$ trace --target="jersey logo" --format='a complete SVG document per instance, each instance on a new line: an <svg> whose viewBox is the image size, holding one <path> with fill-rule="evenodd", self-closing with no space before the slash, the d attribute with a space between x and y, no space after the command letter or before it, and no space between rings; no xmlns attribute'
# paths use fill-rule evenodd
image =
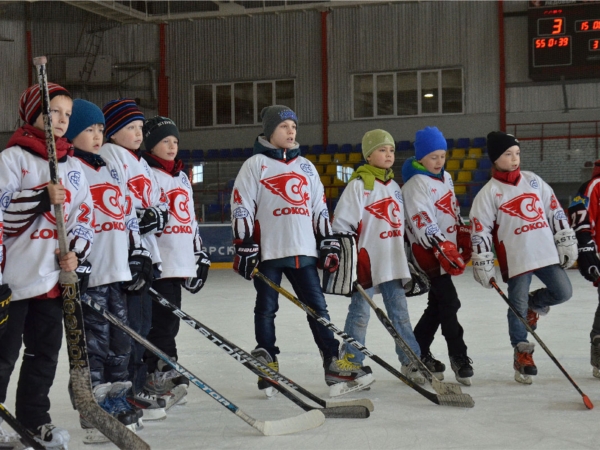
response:
<svg viewBox="0 0 600 450"><path fill-rule="evenodd" d="M138 175L128 180L127 184L129 189L134 197L141 201L143 209L150 207L151 187L151 183L150 179L142 175Z"/></svg>
<svg viewBox="0 0 600 450"><path fill-rule="evenodd" d="M550 209L554 210L557 209L559 204L558 201L554 195L553 194L551 198Z"/></svg>
<svg viewBox="0 0 600 450"><path fill-rule="evenodd" d="M235 204L242 205L242 198L237 188L235 188L233 192L233 201Z"/></svg>
<svg viewBox="0 0 600 450"><path fill-rule="evenodd" d="M27 174L31 173L29 171L23 168L21 170L23 179Z"/></svg>
<svg viewBox="0 0 600 450"><path fill-rule="evenodd" d="M455 211L453 203L453 195L451 191L448 192L437 201L433 204L441 211L446 214L450 214L453 218L457 218L456 217Z"/></svg>
<svg viewBox="0 0 600 450"><path fill-rule="evenodd" d="M512 216L518 217L528 222L534 222L540 219L544 214L542 208L538 205L539 199L537 195L533 193L526 193L520 195L501 205L499 209L504 212Z"/></svg>
<svg viewBox="0 0 600 450"><path fill-rule="evenodd" d="M294 172L285 173L261 180L261 183L272 193L281 197L293 206L306 206L310 198L308 193L303 191L303 188L308 185L306 178Z"/></svg>
<svg viewBox="0 0 600 450"><path fill-rule="evenodd" d="M475 217L472 218L472 224L473 222L475 232L477 232L478 233L483 231L483 227L480 221Z"/></svg>
<svg viewBox="0 0 600 450"><path fill-rule="evenodd" d="M116 186L106 182L105 183L94 185L90 187L91 194L93 199L94 207L106 215L112 218L112 219L121 221L124 217L124 212L121 203L122 194L120 189Z"/></svg>
<svg viewBox="0 0 600 450"><path fill-rule="evenodd" d="M390 197L378 201L366 207L365 209L376 217L384 220L390 224L394 228L400 228L402 225L400 208L397 202Z"/></svg>
<svg viewBox="0 0 600 450"><path fill-rule="evenodd" d="M168 199L169 209L171 214L175 216L177 220L181 223L186 224L191 222L191 216L189 210L189 195L187 191L181 188L175 188L174 190L168 191L166 195Z"/></svg>

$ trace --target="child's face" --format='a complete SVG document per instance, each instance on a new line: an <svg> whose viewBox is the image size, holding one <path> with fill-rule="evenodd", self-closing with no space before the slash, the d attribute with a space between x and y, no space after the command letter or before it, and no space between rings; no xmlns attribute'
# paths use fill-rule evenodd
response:
<svg viewBox="0 0 600 450"><path fill-rule="evenodd" d="M294 147L296 138L297 127L295 122L289 119L280 123L276 128L271 136L269 142L273 145L278 148L285 149L290 149Z"/></svg>
<svg viewBox="0 0 600 450"><path fill-rule="evenodd" d="M443 168L445 163L446 154L446 150L437 150L428 154L419 161L428 171L434 174L439 174Z"/></svg>
<svg viewBox="0 0 600 450"><path fill-rule="evenodd" d="M173 161L177 155L178 151L178 139L174 136L167 136L166 138L162 139L159 143L155 145L151 151L151 153L161 159L169 161Z"/></svg>
<svg viewBox="0 0 600 450"><path fill-rule="evenodd" d="M375 167L382 169L389 169L394 164L395 158L395 150L393 146L389 145L383 145L372 152L367 159L367 163Z"/></svg>
<svg viewBox="0 0 600 450"><path fill-rule="evenodd" d="M114 134L111 137L112 142L125 148L134 151L139 149L143 141L143 135L142 131L143 127L143 120L135 120L126 125Z"/></svg>
<svg viewBox="0 0 600 450"><path fill-rule="evenodd" d="M72 111L73 102L71 98L63 95L59 95L51 99L49 107L51 120L54 133L54 136L58 138L62 137L66 132L69 125L69 121ZM33 125L36 129L44 130L44 123L43 116L41 113L37 118Z"/></svg>
<svg viewBox="0 0 600 450"><path fill-rule="evenodd" d="M84 151L88 152L97 153L99 152L103 142L104 124L95 124L85 129L80 133L73 139L73 145L77 148Z"/></svg>
<svg viewBox="0 0 600 450"><path fill-rule="evenodd" d="M519 146L515 145L506 150L494 163L497 169L501 171L508 172L514 171L520 167L520 150Z"/></svg>

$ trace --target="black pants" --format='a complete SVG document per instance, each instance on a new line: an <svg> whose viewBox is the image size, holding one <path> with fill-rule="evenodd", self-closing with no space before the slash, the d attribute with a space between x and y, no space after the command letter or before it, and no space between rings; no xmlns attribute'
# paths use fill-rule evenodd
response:
<svg viewBox="0 0 600 450"><path fill-rule="evenodd" d="M148 293L148 286L145 285L142 292L134 294L127 293L127 303L129 326L143 338L147 338L151 325L152 305L152 301ZM143 345L131 338L131 350L128 367L129 376L129 380L132 381L134 394L140 392L143 388L146 382L147 368L143 360L145 349Z"/></svg>
<svg viewBox="0 0 600 450"><path fill-rule="evenodd" d="M24 353L17 387L15 415L18 420L27 428L34 431L40 426L51 422L49 392L54 380L63 333L63 322L62 299L24 299L10 302L7 328L0 338L0 402L5 402L9 381L19 355L22 341L25 345Z"/></svg>
<svg viewBox="0 0 600 450"><path fill-rule="evenodd" d="M152 325L147 339L172 359L177 359L177 349L175 339L178 333L180 325L180 318L156 302L152 301ZM179 309L181 306L181 278L164 278L154 280L151 287ZM153 352L146 351L145 356L145 361L149 374L156 370L159 359Z"/></svg>
<svg viewBox="0 0 600 450"><path fill-rule="evenodd" d="M430 351L430 346L440 325L444 336L447 343L449 356L462 355L467 355L467 347L463 339L463 329L458 320L457 313L461 305L455 287L449 274L445 274L440 276L431 278L431 286L428 296L428 304L421 318L414 329L414 334L421 349L421 354L424 355Z"/></svg>

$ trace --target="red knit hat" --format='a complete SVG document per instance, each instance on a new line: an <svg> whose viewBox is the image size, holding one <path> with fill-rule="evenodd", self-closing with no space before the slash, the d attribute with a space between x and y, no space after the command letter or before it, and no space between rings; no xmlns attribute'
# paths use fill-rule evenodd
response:
<svg viewBox="0 0 600 450"><path fill-rule="evenodd" d="M41 102L40 89L39 85L33 85L25 90L20 97L19 108L19 113L22 120L31 125L35 122L37 118L41 113ZM71 98L71 94L66 89L59 85L54 83L48 82L49 99L52 100L55 96L63 95Z"/></svg>

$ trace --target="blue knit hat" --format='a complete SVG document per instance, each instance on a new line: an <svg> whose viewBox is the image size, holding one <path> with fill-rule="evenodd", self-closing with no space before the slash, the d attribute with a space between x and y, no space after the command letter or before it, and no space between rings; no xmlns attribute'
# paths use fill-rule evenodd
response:
<svg viewBox="0 0 600 450"><path fill-rule="evenodd" d="M105 135L107 140L122 128L133 121L140 120L143 122L145 118L134 99L122 98L111 101L102 108L106 121Z"/></svg>
<svg viewBox="0 0 600 450"><path fill-rule="evenodd" d="M105 124L105 119L103 114L99 107L88 101L81 99L77 99L73 101L72 114L69 121L69 126L64 136L71 141L87 128L96 124Z"/></svg>
<svg viewBox="0 0 600 450"><path fill-rule="evenodd" d="M447 150L447 142L440 130L436 127L427 127L417 132L414 144L415 152L415 159L419 161L428 154L438 150Z"/></svg>

